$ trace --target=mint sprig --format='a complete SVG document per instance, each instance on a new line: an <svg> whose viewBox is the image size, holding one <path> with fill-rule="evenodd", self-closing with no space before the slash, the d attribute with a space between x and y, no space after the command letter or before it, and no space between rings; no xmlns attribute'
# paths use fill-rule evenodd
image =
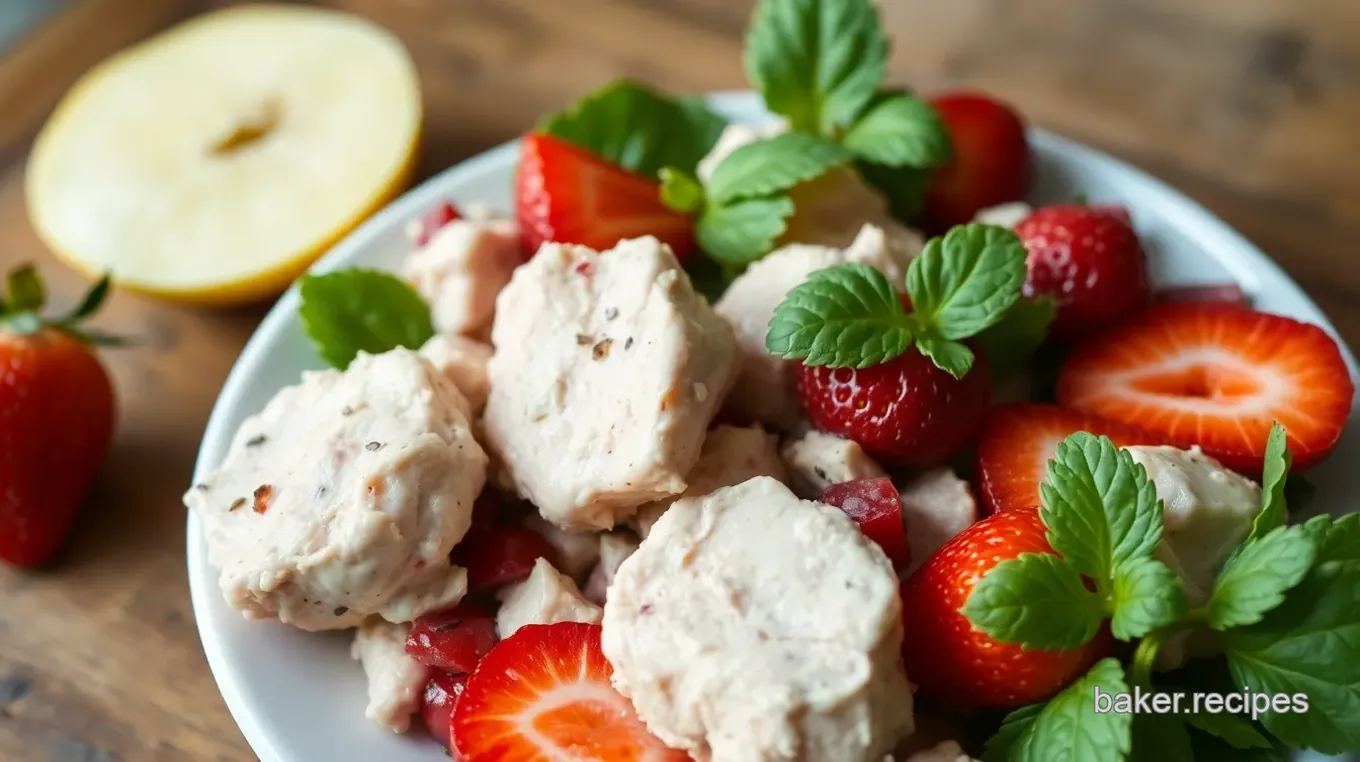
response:
<svg viewBox="0 0 1360 762"><path fill-rule="evenodd" d="M987 583L971 596L962 610L976 627L998 639L1031 648L1061 649L1078 647L1095 636L1106 615L1105 607L1099 594L1086 588L1079 574L1059 557L1051 554L1024 553L992 570L984 579Z"/></svg>
<svg viewBox="0 0 1360 762"><path fill-rule="evenodd" d="M854 156L845 148L816 136L800 133L783 133L736 148L715 168L705 187L707 195L713 203L722 204L748 198L766 196L788 190L801 183L820 176L830 169L848 163Z"/></svg>
<svg viewBox="0 0 1360 762"><path fill-rule="evenodd" d="M906 167L928 167L946 164L952 157L952 147L947 129L937 111L928 103L906 94L896 94L878 100L846 131L843 140L845 147L863 159L877 164L895 168Z"/></svg>
<svg viewBox="0 0 1360 762"><path fill-rule="evenodd" d="M1315 556L1315 545L1302 526L1278 526L1264 537L1248 539L1225 563L1216 580L1207 608L1207 623L1213 629L1222 630L1254 624L1283 601L1285 593L1300 582L1313 564Z"/></svg>
<svg viewBox="0 0 1360 762"><path fill-rule="evenodd" d="M697 219L695 234L700 247L714 259L726 265L740 267L754 261L772 248L775 240L785 232L788 218L794 213L794 204L786 195L769 198L751 198L716 207L708 207Z"/></svg>
<svg viewBox="0 0 1360 762"><path fill-rule="evenodd" d="M981 224L956 227L943 237L930 240L923 252L909 266L905 286L914 311L908 314L885 276L863 265L847 264L819 271L790 292L772 314L766 347L774 355L814 365L861 368L891 360L914 346L955 377L962 377L973 367L973 352L960 342L996 323L1019 298L1025 271L1025 249L1013 232Z"/></svg>
<svg viewBox="0 0 1360 762"><path fill-rule="evenodd" d="M1286 513L1285 485L1292 463L1292 457L1287 448L1287 436L1285 427L1274 421L1268 436L1262 475L1262 508L1254 522L1248 540L1258 539L1286 523Z"/></svg>
<svg viewBox="0 0 1360 762"><path fill-rule="evenodd" d="M429 305L410 285L389 273L364 268L351 268L318 275L305 275L299 282L300 305L299 314L305 331L315 344L320 355L331 367L346 369L360 351L377 354L399 347L417 349L434 335Z"/></svg>
<svg viewBox="0 0 1360 762"><path fill-rule="evenodd" d="M1000 731L986 744L984 762L1052 762L1056 760L1075 762L1116 762L1125 759L1130 749L1130 730L1134 715L1115 712L1095 713L1094 693L1096 688L1109 695L1129 692L1122 667L1116 659L1107 658L1098 662L1082 677L1044 704L1024 707L1013 712L1004 720Z"/></svg>

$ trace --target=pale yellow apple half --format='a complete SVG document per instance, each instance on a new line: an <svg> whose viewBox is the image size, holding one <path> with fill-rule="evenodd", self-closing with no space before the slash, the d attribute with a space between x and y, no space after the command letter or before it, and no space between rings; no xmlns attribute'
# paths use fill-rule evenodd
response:
<svg viewBox="0 0 1360 762"><path fill-rule="evenodd" d="M279 292L333 243L404 188L410 176L419 139L422 106L417 76L406 50L392 34L357 16L302 6L253 5L227 9L197 17L106 60L86 74L65 97L36 140L26 172L28 209L38 234L58 256L88 275L109 272L122 287L185 301L223 305L256 300Z"/></svg>

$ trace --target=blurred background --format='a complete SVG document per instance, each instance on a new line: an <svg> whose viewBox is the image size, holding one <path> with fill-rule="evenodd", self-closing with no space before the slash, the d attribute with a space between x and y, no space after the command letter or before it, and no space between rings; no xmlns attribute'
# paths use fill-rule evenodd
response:
<svg viewBox="0 0 1360 762"><path fill-rule="evenodd" d="M1165 180L1207 206L1273 256L1318 302L1353 346L1360 340L1360 268L1354 264L1360 233L1360 1L1331 0L883 0L886 24L895 41L890 80L922 91L971 86L1003 96L1034 123L1101 148ZM53 572L19 573L0 567L0 760L70 762L216 760L253 760L214 688L196 636L185 583L182 490L187 486L202 430L222 380L268 304L224 309L194 308L118 292L102 316L101 328L139 337L137 350L104 352L121 401L118 440L87 510ZM402 39L417 64L425 112L424 144L416 180L521 133L540 117L614 77L625 75L674 91L709 91L744 86L739 50L751 0L334 0L321 4L367 16ZM76 78L99 60L180 20L225 3L190 0L0 0L0 269L30 260L43 269L56 303L70 305L89 282L53 259L32 231L24 201L23 174L30 144L50 112Z"/></svg>

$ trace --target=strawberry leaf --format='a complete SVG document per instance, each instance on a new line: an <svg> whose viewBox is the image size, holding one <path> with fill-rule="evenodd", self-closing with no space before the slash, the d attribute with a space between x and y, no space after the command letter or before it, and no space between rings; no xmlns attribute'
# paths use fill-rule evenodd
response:
<svg viewBox="0 0 1360 762"><path fill-rule="evenodd" d="M417 349L434 335L429 306L417 292L404 281L390 274L375 270L353 268L317 275L306 275L298 282L301 301L299 312L305 331L315 344L322 358L335 368L345 369L360 351L377 354L399 347Z"/></svg>
<svg viewBox="0 0 1360 762"><path fill-rule="evenodd" d="M111 284L111 276L105 272L84 296L81 301L65 316L60 320L64 324L73 324L87 318L100 308L110 292Z"/></svg>
<svg viewBox="0 0 1360 762"><path fill-rule="evenodd" d="M1133 461L1128 452L1115 446L1110 439L1078 431L1058 445L1055 459L1049 462L1047 482L1041 485L1041 517L1048 530L1049 543L1081 573L1091 578L1102 593L1110 594L1116 569L1132 559L1149 557L1161 540L1163 505L1142 466Z"/></svg>
<svg viewBox="0 0 1360 762"><path fill-rule="evenodd" d="M844 0L836 3L819 0L762 0L757 4L746 39L744 61L747 74L771 111L786 116L794 130L831 137L853 121L873 97L886 72L888 42L881 30L876 7L870 0Z"/></svg>
<svg viewBox="0 0 1360 762"><path fill-rule="evenodd" d="M714 170L705 187L707 194L718 204L785 191L803 182L817 178L832 168L848 163L853 157L845 148L819 137L803 133L787 132L741 146L723 159Z"/></svg>
<svg viewBox="0 0 1360 762"><path fill-rule="evenodd" d="M1175 573L1163 563L1148 557L1134 557L1115 569L1113 580L1111 601L1112 609L1111 633L1118 639L1126 641L1144 636L1153 631L1179 621L1187 612L1188 604L1183 587Z"/></svg>
<svg viewBox="0 0 1360 762"><path fill-rule="evenodd" d="M1025 553L1000 563L978 581L961 611L974 627L1001 642L1020 644L1023 648L1053 650L1074 648L1087 642L1096 635L1105 617L1104 602L1098 594L1086 588L1079 574L1060 557L1045 553Z"/></svg>
<svg viewBox="0 0 1360 762"><path fill-rule="evenodd" d="M758 259L772 249L775 241L786 230L786 221L794 212L793 202L786 196L780 195L771 198L746 200L724 205L708 205L698 219L695 230L696 239L703 250L719 262L731 265L745 265Z"/></svg>
<svg viewBox="0 0 1360 762"><path fill-rule="evenodd" d="M998 322L1019 298L1026 275L1026 250L1017 235L1006 228L976 224L953 227L945 236L931 239L920 254L909 264L906 286L918 319L945 339L958 340L975 335Z"/></svg>
<svg viewBox="0 0 1360 762"><path fill-rule="evenodd" d="M882 165L896 167L930 168L947 164L953 155L949 133L935 108L927 102L905 94L898 94L880 99L848 129L843 138L844 146L862 159Z"/></svg>
<svg viewBox="0 0 1360 762"><path fill-rule="evenodd" d="M1287 447L1287 438L1285 428L1277 422L1273 422L1269 433L1264 462L1262 484L1262 508L1254 521L1248 541L1261 538L1268 533L1285 524L1286 514L1285 485L1292 462L1292 457Z"/></svg>
<svg viewBox="0 0 1360 762"><path fill-rule="evenodd" d="M7 276L8 302L8 309L17 312L39 312L46 302L45 287L32 264L23 264L12 270Z"/></svg>
<svg viewBox="0 0 1360 762"><path fill-rule="evenodd" d="M806 365L863 368L884 362L903 353L913 345L913 325L890 282L882 273L867 265L852 263L819 270L790 292L774 311L766 338L766 349L782 358L802 360Z"/></svg>
<svg viewBox="0 0 1360 762"><path fill-rule="evenodd" d="M1207 608L1209 626L1217 631L1257 623L1269 611L1282 603L1286 592L1302 581L1312 565L1316 551L1313 540L1303 526L1279 526L1263 537L1248 540L1228 559L1216 580Z"/></svg>

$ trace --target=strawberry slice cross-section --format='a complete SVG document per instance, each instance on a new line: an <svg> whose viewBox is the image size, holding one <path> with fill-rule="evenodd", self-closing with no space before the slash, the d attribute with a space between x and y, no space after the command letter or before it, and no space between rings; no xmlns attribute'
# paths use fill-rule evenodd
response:
<svg viewBox="0 0 1360 762"><path fill-rule="evenodd" d="M1226 303L1180 303L1157 305L1072 351L1061 370L1057 391L1060 402L1096 415L1137 426L1179 447L1197 446L1229 467L1251 476L1261 472L1269 429L1275 420L1285 427L1296 471L1319 463L1338 441L1353 403L1354 385L1337 343L1320 327Z"/></svg>
<svg viewBox="0 0 1360 762"><path fill-rule="evenodd" d="M601 626L562 621L551 625L525 625L492 649L469 680L455 708L452 723L453 742L466 762L548 762L565 759L600 762L687 762L688 754L669 748L649 733L628 700L611 686L612 669L601 649Z"/></svg>

